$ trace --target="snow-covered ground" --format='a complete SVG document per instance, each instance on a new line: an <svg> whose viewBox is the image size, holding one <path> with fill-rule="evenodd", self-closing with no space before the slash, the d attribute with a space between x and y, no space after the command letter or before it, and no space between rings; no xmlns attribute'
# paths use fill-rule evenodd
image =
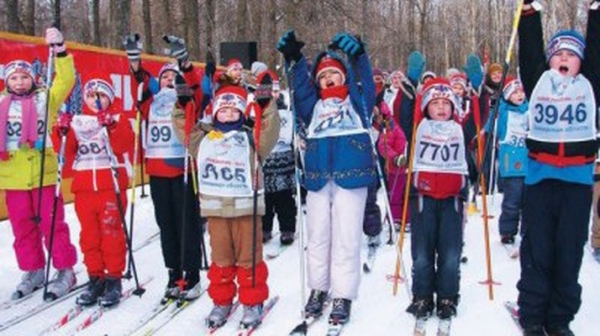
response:
<svg viewBox="0 0 600 336"><path fill-rule="evenodd" d="M497 195L490 212L496 217L490 220L490 240L493 268L493 280L501 284L494 286L494 301L488 298L488 287L479 283L487 278L483 223L480 214L470 216L466 229L466 254L469 260L461 268L461 300L457 316L452 325L452 335L518 335L519 331L503 307L503 301L516 300L517 292L515 285L519 276L519 259L510 259L498 240L497 225L501 195ZM382 245L378 253L373 271L369 274L363 274L359 299L353 303L351 321L344 330L343 335L412 335L414 320L405 310L409 302L408 288L402 283L396 296L392 296L392 284L385 276L393 273L396 257L395 246ZM108 311L80 335L123 335L160 299L167 279L161 256L160 245L157 240L134 254L140 279L154 276L142 298L134 297L121 303L118 308ZM271 296L279 295L281 299L254 335L286 335L300 320L301 301L298 241L277 258L268 262L270 272L269 283ZM581 336L597 335L597 319L600 315L600 266L591 256L590 250L587 246L580 278L583 289L583 304L572 325L575 334ZM163 335L206 335L204 320L213 305L206 293L156 334ZM0 302L8 300L21 275L17 267L12 247L12 235L9 223L4 221L0 223ZM53 323L75 304L72 298L25 321L0 333L4 335L36 335ZM140 199L138 190L135 217L134 246L158 231L150 198ZM0 311L0 325L14 316L41 302L40 290L34 297L15 307ZM72 205L67 205L66 210L71 229L72 241L78 246L79 225ZM228 324L218 331L215 335L233 335L242 312L239 308ZM85 310L82 315L55 334L72 334L75 328L90 312ZM324 335L327 323L325 317L309 330L309 335ZM406 235L403 260L408 271L410 268L410 236ZM78 282L86 282L85 270L79 254L78 271ZM428 324L428 335L434 335L437 322L432 318ZM265 248L265 253L277 248L278 240L274 239ZM132 281L124 281L124 289L134 286ZM366 240L363 251L366 258ZM203 284L207 283L203 273Z"/></svg>

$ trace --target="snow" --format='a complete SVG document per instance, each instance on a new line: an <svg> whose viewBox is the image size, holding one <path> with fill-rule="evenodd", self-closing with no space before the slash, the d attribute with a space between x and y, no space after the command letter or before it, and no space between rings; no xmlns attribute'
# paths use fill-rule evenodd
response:
<svg viewBox="0 0 600 336"><path fill-rule="evenodd" d="M480 214L470 215L465 234L466 239L465 252L469 259L461 268L461 301L452 326L452 335L518 335L519 331L502 305L507 300L515 301L517 296L516 283L519 277L520 268L518 259L510 259L498 240L497 225L501 194L490 207L494 218L489 220L490 243L493 269L493 280L501 284L493 286L494 300L488 298L488 286L478 283L487 279L483 221ZM351 322L345 327L343 335L411 335L414 322L413 317L404 311L410 301L406 284L399 284L397 296L392 295L392 284L385 276L393 273L396 259L396 246L386 245L388 230L384 228L383 245L378 252L374 267L370 274L363 273L359 298L353 304ZM142 298L133 297L121 303L118 308L108 311L94 324L79 334L84 335L124 335L146 311L150 311L162 295L168 277L162 259L160 244L157 240L134 254L140 280L154 276ZM270 274L269 281L271 296L280 295L280 300L254 335L286 335L300 320L301 301L298 239L294 245L287 249L277 258L268 262ZM594 320L600 316L600 266L591 256L590 250L587 246L579 281L583 287L583 302L580 310L571 326L576 336L596 335ZM159 335L190 334L199 335L206 334L204 320L213 305L206 293L156 334ZM0 284L0 302L8 300L22 273L18 269L12 248L12 233L8 222L3 220L0 224L0 255L3 261L0 265L2 280ZM53 323L75 304L73 297L42 313L0 333L2 335L36 335ZM149 197L142 200L138 189L135 214L134 246L159 231L154 219L152 202ZM41 290L34 297L15 307L0 311L0 325L12 317L41 302ZM67 221L70 225L72 241L78 246L79 225L72 205L66 205ZM243 310L238 309L227 324L214 335L233 335ZM55 334L66 335L74 333L76 327L91 310L86 310L82 315ZM326 317L309 329L309 335L324 335L327 327ZM410 235L406 234L403 261L406 269L410 271ZM87 281L81 253L76 268L79 283ZM433 317L428 324L428 335L435 335L437 320ZM277 237L265 246L265 253L276 248L279 243ZM124 281L125 290L133 285L133 281ZM363 256L366 260L366 239L363 248ZM208 283L203 272L203 285ZM142 328L138 334L145 332L147 328Z"/></svg>

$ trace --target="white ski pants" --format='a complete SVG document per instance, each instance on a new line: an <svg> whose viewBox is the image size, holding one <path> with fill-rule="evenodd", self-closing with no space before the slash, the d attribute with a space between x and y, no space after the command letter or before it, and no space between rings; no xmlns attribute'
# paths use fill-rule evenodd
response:
<svg viewBox="0 0 600 336"><path fill-rule="evenodd" d="M307 229L308 243L307 247L308 279L308 285L310 289L325 291L331 291L331 298L343 298L353 300L357 299L361 265L360 252L364 212L367 195L367 188L345 189L336 185L333 181L329 181L323 188L316 192L309 191L307 195Z"/></svg>

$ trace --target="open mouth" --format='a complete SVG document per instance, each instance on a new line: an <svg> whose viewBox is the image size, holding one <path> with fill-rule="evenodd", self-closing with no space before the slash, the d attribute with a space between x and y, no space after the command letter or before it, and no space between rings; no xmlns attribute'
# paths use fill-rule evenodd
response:
<svg viewBox="0 0 600 336"><path fill-rule="evenodd" d="M563 76L564 75L568 74L569 70L570 69L566 66L560 66L558 70L559 70L559 74L560 72Z"/></svg>
<svg viewBox="0 0 600 336"><path fill-rule="evenodd" d="M334 86L335 86L335 84L332 80L328 80L326 83L326 87L329 88L330 88Z"/></svg>

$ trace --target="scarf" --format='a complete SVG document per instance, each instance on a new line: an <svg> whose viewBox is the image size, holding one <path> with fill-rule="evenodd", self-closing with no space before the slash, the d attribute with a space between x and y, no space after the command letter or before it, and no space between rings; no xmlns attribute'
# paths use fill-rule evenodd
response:
<svg viewBox="0 0 600 336"><path fill-rule="evenodd" d="M348 87L345 85L338 85L340 86L336 86L329 88L325 88L321 90L321 99L325 99L335 97L339 98L343 100L344 99L348 96Z"/></svg>
<svg viewBox="0 0 600 336"><path fill-rule="evenodd" d="M38 138L37 129L37 112L34 98L35 94L31 93L21 96L10 93L0 102L0 160L4 161L8 159L8 153L6 147L8 118L10 107L13 101L20 101L22 106L22 112L21 116L22 128L19 143L19 147L27 143L31 149L33 147Z"/></svg>

